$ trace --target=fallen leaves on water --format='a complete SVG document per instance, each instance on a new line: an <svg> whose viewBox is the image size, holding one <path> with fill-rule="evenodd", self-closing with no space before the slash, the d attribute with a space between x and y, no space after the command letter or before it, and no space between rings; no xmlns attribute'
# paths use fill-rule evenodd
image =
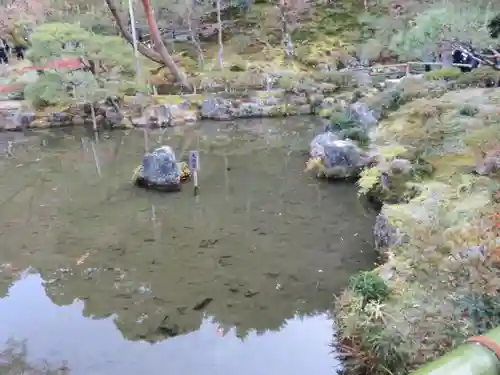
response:
<svg viewBox="0 0 500 375"><path fill-rule="evenodd" d="M88 252L84 254L79 258L77 259L76 264L79 265L83 264L88 257L89 257L90 253Z"/></svg>

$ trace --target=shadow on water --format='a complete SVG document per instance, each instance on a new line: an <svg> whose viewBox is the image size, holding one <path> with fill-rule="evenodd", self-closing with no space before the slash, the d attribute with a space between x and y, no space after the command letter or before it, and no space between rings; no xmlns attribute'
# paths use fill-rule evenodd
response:
<svg viewBox="0 0 500 375"><path fill-rule="evenodd" d="M329 315L334 295L344 287L350 275L371 266L374 260L371 242L372 214L364 211L351 184L324 184L303 173L308 145L316 125L309 119L294 119L202 124L202 130L186 129L183 135L176 129L149 134L146 143L152 148L156 142L174 146L183 157L188 149L201 150L200 195L196 200L188 183L179 194L163 194L137 189L130 184L131 174L144 152L145 139L141 132L113 133L96 144L100 176L93 155L79 133L32 137L16 149L13 157L1 159L0 166L4 178L0 183L1 254L0 261L0 316L0 343L10 339L25 340L29 358L59 362L66 360L72 374L161 374L166 369L173 374L288 373L331 373L338 364L329 352L333 329ZM28 267L32 273L16 282Z"/></svg>

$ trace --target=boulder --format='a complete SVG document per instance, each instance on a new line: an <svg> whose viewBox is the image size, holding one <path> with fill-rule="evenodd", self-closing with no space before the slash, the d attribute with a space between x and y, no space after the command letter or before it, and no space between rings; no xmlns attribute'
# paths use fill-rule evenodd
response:
<svg viewBox="0 0 500 375"><path fill-rule="evenodd" d="M358 176L361 170L372 162L373 160L352 141L348 140L340 140L336 134L327 129L324 133L317 135L310 144L310 159L307 169L316 169L318 177L335 178L348 178Z"/></svg>
<svg viewBox="0 0 500 375"><path fill-rule="evenodd" d="M117 129L130 129L134 128L134 126L131 121L127 118L123 118L120 122L120 123L114 126Z"/></svg>
<svg viewBox="0 0 500 375"><path fill-rule="evenodd" d="M365 103L361 102L356 102L349 105L347 109L347 116L358 124L366 131L371 129L376 126L378 122L378 118L375 114Z"/></svg>
<svg viewBox="0 0 500 375"><path fill-rule="evenodd" d="M72 124L75 126L83 126L85 123L85 121L83 117L79 115L74 115L72 119Z"/></svg>
<svg viewBox="0 0 500 375"><path fill-rule="evenodd" d="M45 119L40 118L35 120L30 123L29 128L36 129L46 129L51 127L51 124Z"/></svg>
<svg viewBox="0 0 500 375"><path fill-rule="evenodd" d="M147 119L143 116L139 117L137 117L132 119L131 122L132 123L134 127L144 128L148 127L149 123L148 119Z"/></svg>
<svg viewBox="0 0 500 375"><path fill-rule="evenodd" d="M394 158L389 164L389 172L391 176L401 176L399 175L411 176L414 170L412 163L409 160L401 158Z"/></svg>
<svg viewBox="0 0 500 375"><path fill-rule="evenodd" d="M273 90L266 95L258 94L244 98L224 98L220 96L211 96L204 99L201 105L201 118L205 119L222 120L230 120L238 118L270 117L277 116L285 116L288 112L288 107L293 113L302 114L309 114L311 110L306 97L303 95L299 96L289 97L285 101L282 90ZM287 105L286 103L289 99L294 99Z"/></svg>
<svg viewBox="0 0 500 375"><path fill-rule="evenodd" d="M315 110L317 114L321 117L326 118L330 118L333 112L343 112L348 105L348 101L341 97L336 98L334 97L324 97L320 104L316 106Z"/></svg>
<svg viewBox="0 0 500 375"><path fill-rule="evenodd" d="M485 154L483 158L476 166L475 172L482 176L486 176L494 174L500 172L500 150L494 150Z"/></svg>
<svg viewBox="0 0 500 375"><path fill-rule="evenodd" d="M119 125L123 118L123 115L115 108L113 107L109 107L105 109L104 118L105 116L106 121L110 127L114 127L118 125Z"/></svg>
<svg viewBox="0 0 500 375"><path fill-rule="evenodd" d="M367 194L374 202L382 203L399 204L397 203L405 202L414 197L420 192L418 185L409 183L415 178L417 173L420 175L433 172L425 172L426 165L421 165L413 164L410 160L402 158L395 158L391 160L387 160L379 155L374 154L374 162L381 176L378 181Z"/></svg>
<svg viewBox="0 0 500 375"><path fill-rule="evenodd" d="M140 127L148 127L153 128L162 127L166 127L170 125L171 117L170 106L165 104L160 104L156 105L151 105L145 108L141 117L133 119L132 122L135 126Z"/></svg>
<svg viewBox="0 0 500 375"><path fill-rule="evenodd" d="M240 104L237 110L232 112L232 117L243 118L270 116L271 111L272 113L273 106L264 106L258 103L252 102L245 102Z"/></svg>
<svg viewBox="0 0 500 375"><path fill-rule="evenodd" d="M141 165L135 170L133 180L137 186L148 188L154 188L166 191L179 191L181 188L181 168L177 162L175 154L172 148L168 146L162 146L146 153L143 157Z"/></svg>
<svg viewBox="0 0 500 375"><path fill-rule="evenodd" d="M188 123L192 123L196 122L198 117L196 111L189 109L189 106L181 105L170 105L169 108L170 117L170 121L169 126L179 126L184 125Z"/></svg>
<svg viewBox="0 0 500 375"><path fill-rule="evenodd" d="M300 94L298 95L291 95L287 96L287 102L288 104L296 107L305 105L309 105L309 101L308 97L304 94ZM321 95L319 94L310 94L313 95ZM275 103L273 104L277 104L279 103Z"/></svg>
<svg viewBox="0 0 500 375"><path fill-rule="evenodd" d="M323 94L313 93L309 95L308 101L311 106L312 109L315 110L321 106L325 99L325 97Z"/></svg>
<svg viewBox="0 0 500 375"><path fill-rule="evenodd" d="M312 109L311 105L307 104L301 105L296 105L289 104L286 108L286 114L289 115L293 116L298 115L309 115L312 113Z"/></svg>
<svg viewBox="0 0 500 375"><path fill-rule="evenodd" d="M201 104L200 114L202 119L225 120L230 120L234 118L234 113L232 100L215 96L211 96L204 99Z"/></svg>
<svg viewBox="0 0 500 375"><path fill-rule="evenodd" d="M15 131L24 129L28 127L31 122L35 119L35 113L31 110L25 108L23 102L19 101L0 101L0 130Z"/></svg>
<svg viewBox="0 0 500 375"><path fill-rule="evenodd" d="M390 224L386 217L383 213L379 213L376 218L375 223L373 229L374 241L375 249L381 257L384 257L386 250L390 247L396 245L401 244L404 239L404 235L401 231Z"/></svg>

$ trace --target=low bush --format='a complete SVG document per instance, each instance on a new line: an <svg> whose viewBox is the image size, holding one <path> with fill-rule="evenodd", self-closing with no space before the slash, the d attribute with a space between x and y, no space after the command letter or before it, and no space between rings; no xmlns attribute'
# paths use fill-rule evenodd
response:
<svg viewBox="0 0 500 375"><path fill-rule="evenodd" d="M370 138L367 132L363 129L359 127L353 127L355 128L345 129L340 131L340 136L344 139L349 139L357 142L359 146L364 147L369 145L370 139Z"/></svg>
<svg viewBox="0 0 500 375"><path fill-rule="evenodd" d="M500 72L490 67L486 66L471 70L470 72L462 74L458 77L456 81L458 85L463 86L493 87L497 85L500 80Z"/></svg>
<svg viewBox="0 0 500 375"><path fill-rule="evenodd" d="M385 281L375 272L363 271L351 277L350 282L350 287L354 293L362 298L364 305L371 302L381 302L389 296L390 292L389 288Z"/></svg>
<svg viewBox="0 0 500 375"><path fill-rule="evenodd" d="M462 73L460 69L455 67L450 67L448 68L444 68L428 72L424 75L426 79L431 80L444 80L446 81L455 80L460 77Z"/></svg>
<svg viewBox="0 0 500 375"><path fill-rule="evenodd" d="M331 115L330 120L330 124L339 129L340 130L355 128L356 124L345 112L341 111L334 111Z"/></svg>
<svg viewBox="0 0 500 375"><path fill-rule="evenodd" d="M475 106L467 104L463 105L462 105L459 110L460 115L466 116L473 117L479 113L479 109Z"/></svg>

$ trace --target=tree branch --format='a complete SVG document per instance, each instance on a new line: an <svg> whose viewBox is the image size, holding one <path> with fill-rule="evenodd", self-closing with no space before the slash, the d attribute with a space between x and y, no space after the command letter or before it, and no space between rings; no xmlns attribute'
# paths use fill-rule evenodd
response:
<svg viewBox="0 0 500 375"><path fill-rule="evenodd" d="M128 32L127 28L122 21L119 13L113 0L105 0L106 3L120 31L123 37L133 46L133 36ZM160 55L152 49L145 46L139 42L137 47L139 52L144 56L149 59L159 64L165 65Z"/></svg>
<svg viewBox="0 0 500 375"><path fill-rule="evenodd" d="M162 61L177 81L182 86L188 89L192 89L192 87L183 71L177 65L171 56L166 48L161 36L158 26L153 14L153 10L151 6L150 0L142 0L142 3L148 24L152 40L157 51ZM105 0L110 1L112 0Z"/></svg>

